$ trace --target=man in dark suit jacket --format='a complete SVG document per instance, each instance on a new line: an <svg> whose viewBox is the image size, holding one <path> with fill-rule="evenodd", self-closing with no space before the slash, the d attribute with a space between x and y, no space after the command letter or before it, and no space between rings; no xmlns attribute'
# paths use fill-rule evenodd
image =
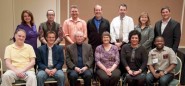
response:
<svg viewBox="0 0 185 86"><path fill-rule="evenodd" d="M81 32L79 31L75 33L75 38L76 42L73 44L67 46L66 51L66 64L68 69L67 71L68 77L70 84L70 86L75 86L77 80L80 75L84 80L84 85L87 86L91 86L92 70L93 58L93 54L92 50L91 45L83 43L84 39L84 34Z"/></svg>
<svg viewBox="0 0 185 86"><path fill-rule="evenodd" d="M176 52L178 48L180 42L181 34L180 23L179 23L176 21L172 19L171 19L170 15L170 11L169 7L165 7L161 9L162 20L158 21L155 25L154 31L155 35L155 37L159 36L163 36L165 41L165 46L167 46L173 49L174 52Z"/></svg>
<svg viewBox="0 0 185 86"><path fill-rule="evenodd" d="M54 31L51 31L47 32L46 36L47 44L45 45L43 45L38 48L37 59L38 68L37 81L37 86L44 86L45 79L46 81L48 77L54 77L57 81L58 86L64 86L65 79L64 74L62 70L62 67L64 63L64 59L63 48L61 46L54 44L56 38L54 37L56 37L56 33Z"/></svg>
<svg viewBox="0 0 185 86"><path fill-rule="evenodd" d="M104 31L106 31L110 32L110 24L108 20L102 17L102 7L100 5L96 5L94 8L94 12L95 16L87 22L87 31L88 39L88 43L92 45L93 50L93 54L95 50L98 45L102 44L102 41L101 36Z"/></svg>

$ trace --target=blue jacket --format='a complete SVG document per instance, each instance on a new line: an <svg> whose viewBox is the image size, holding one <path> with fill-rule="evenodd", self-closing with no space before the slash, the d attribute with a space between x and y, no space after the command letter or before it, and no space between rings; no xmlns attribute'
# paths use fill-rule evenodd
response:
<svg viewBox="0 0 185 86"><path fill-rule="evenodd" d="M53 68L56 68L57 70L62 69L62 67L64 63L64 55L62 46L56 45L55 44L52 48L52 54L53 58L52 56L53 62ZM38 48L37 56L37 60L38 70L45 70L48 66L48 49L47 45L43 45Z"/></svg>

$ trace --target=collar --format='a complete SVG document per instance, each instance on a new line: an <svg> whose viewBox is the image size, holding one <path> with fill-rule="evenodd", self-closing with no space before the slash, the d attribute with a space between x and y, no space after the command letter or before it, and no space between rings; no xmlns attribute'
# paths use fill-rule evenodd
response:
<svg viewBox="0 0 185 86"><path fill-rule="evenodd" d="M73 17L69 18L70 21L75 22L80 22L82 20L79 18L77 18L77 21L75 21L71 18Z"/></svg>
<svg viewBox="0 0 185 86"><path fill-rule="evenodd" d="M55 46L53 44L50 48L47 44L47 48L50 49L51 49Z"/></svg>
<svg viewBox="0 0 185 86"><path fill-rule="evenodd" d="M103 17L100 18L102 19L97 20L99 19L96 19L95 15L93 19L97 21L102 21Z"/></svg>
<svg viewBox="0 0 185 86"><path fill-rule="evenodd" d="M12 47L18 49L22 49L26 48L25 45L25 43L24 43L22 48L18 48L14 42L12 45Z"/></svg>
<svg viewBox="0 0 185 86"><path fill-rule="evenodd" d="M170 21L171 17L166 21L163 21L162 19L162 23L168 23Z"/></svg>
<svg viewBox="0 0 185 86"><path fill-rule="evenodd" d="M53 25L54 24L54 20L51 24L49 21L45 22L49 25Z"/></svg>
<svg viewBox="0 0 185 86"><path fill-rule="evenodd" d="M166 47L165 45L161 51L166 51ZM158 48L154 48L154 51L158 52L160 51L156 49Z"/></svg>

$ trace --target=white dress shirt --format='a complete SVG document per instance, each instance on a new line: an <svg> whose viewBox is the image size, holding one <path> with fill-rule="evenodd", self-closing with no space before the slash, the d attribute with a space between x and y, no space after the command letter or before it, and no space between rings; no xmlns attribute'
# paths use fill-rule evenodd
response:
<svg viewBox="0 0 185 86"><path fill-rule="evenodd" d="M123 31L122 29L123 33L123 38L122 42L128 43L129 42L128 37L130 31L134 30L134 23L132 18L128 16L124 16L126 17L123 17ZM120 25L121 19L120 21L120 16L116 16L118 17L115 17L112 21L110 25L110 29L111 41L113 43L117 41L115 40L119 38Z"/></svg>
<svg viewBox="0 0 185 86"><path fill-rule="evenodd" d="M161 30L161 34L163 34L164 30L166 27L168 23L171 18L170 17L167 21L163 21L162 19Z"/></svg>
<svg viewBox="0 0 185 86"><path fill-rule="evenodd" d="M49 47L48 45L48 67L52 67L53 65L52 52L52 47Z"/></svg>

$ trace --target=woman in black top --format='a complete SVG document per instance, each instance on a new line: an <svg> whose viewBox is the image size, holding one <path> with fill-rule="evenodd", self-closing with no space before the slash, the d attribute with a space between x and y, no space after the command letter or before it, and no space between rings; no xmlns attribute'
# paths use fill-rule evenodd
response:
<svg viewBox="0 0 185 86"><path fill-rule="evenodd" d="M140 86L144 86L145 81L145 77L147 68L147 62L148 54L145 48L141 45L139 45L140 39L141 41L141 36L140 32L136 31L138 30L134 30L129 33L129 44L127 44L123 45L122 49L121 50L121 62L124 67L127 71L126 78L128 85L129 86L133 86L135 85Z"/></svg>

